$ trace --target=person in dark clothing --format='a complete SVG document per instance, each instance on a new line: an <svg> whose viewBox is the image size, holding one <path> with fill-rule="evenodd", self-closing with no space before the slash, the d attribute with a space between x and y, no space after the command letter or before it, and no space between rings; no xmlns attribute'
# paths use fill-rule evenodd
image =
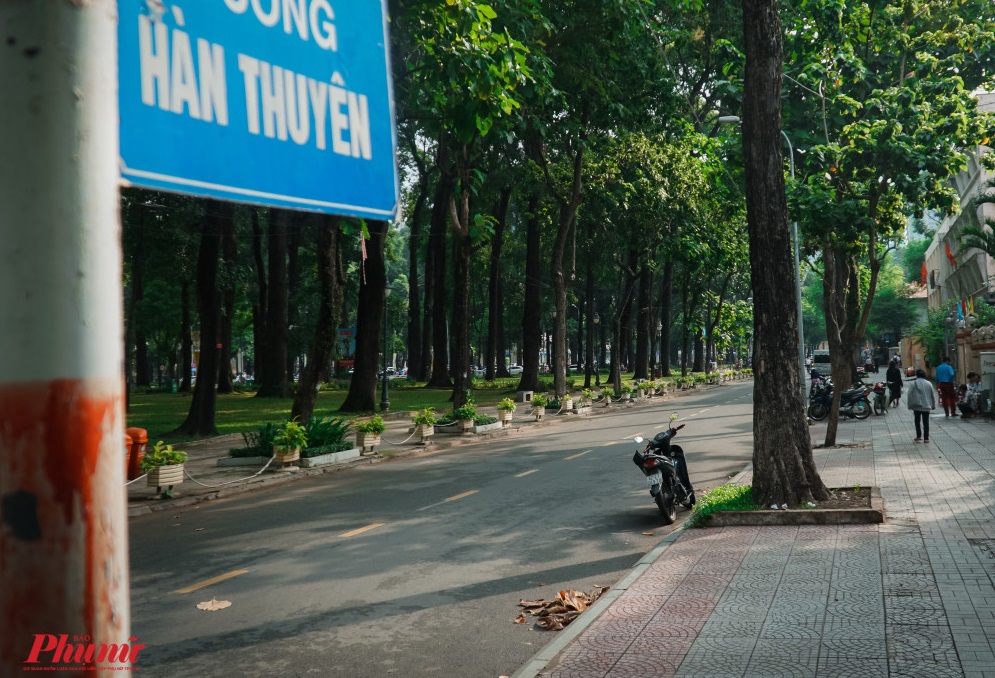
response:
<svg viewBox="0 0 995 678"><path fill-rule="evenodd" d="M898 407L901 396L902 386L902 374L897 362L893 359L889 365L886 375L886 380L888 384L890 392L890 396L889 407Z"/></svg>

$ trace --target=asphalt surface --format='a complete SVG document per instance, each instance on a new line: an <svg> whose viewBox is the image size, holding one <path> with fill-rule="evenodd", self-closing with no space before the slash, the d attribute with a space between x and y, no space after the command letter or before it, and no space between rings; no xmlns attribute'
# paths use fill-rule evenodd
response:
<svg viewBox="0 0 995 678"><path fill-rule="evenodd" d="M140 667L146 676L299 676L509 676L556 635L515 623L518 599L553 598L560 589L590 590L594 585L613 585L674 528L663 529L640 472L631 462L635 435L651 436L666 427L671 410L689 425L677 437L687 454L692 479L699 491L723 483L749 463L752 452L752 382L742 382L538 431L525 438L507 438L297 481L253 493L139 517L131 521L132 631L146 646ZM213 598L232 604L214 613L196 606Z"/></svg>

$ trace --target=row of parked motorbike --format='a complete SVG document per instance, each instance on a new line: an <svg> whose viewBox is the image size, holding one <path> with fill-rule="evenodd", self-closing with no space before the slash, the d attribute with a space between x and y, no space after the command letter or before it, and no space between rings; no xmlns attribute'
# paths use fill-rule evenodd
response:
<svg viewBox="0 0 995 678"><path fill-rule="evenodd" d="M873 413L878 415L885 414L887 410L887 384L879 381L872 386L859 381L853 384L850 389L843 392L840 399L840 416L858 419L866 419ZM833 381L828 377L813 377L810 391L808 415L812 420L820 421L828 418L833 398Z"/></svg>

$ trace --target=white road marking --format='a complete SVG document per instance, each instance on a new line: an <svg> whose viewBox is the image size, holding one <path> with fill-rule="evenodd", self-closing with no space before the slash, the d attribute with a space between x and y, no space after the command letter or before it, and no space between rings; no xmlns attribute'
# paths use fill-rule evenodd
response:
<svg viewBox="0 0 995 678"><path fill-rule="evenodd" d="M516 475L513 477L519 478L538 472L538 469L532 469L530 470Z"/></svg>

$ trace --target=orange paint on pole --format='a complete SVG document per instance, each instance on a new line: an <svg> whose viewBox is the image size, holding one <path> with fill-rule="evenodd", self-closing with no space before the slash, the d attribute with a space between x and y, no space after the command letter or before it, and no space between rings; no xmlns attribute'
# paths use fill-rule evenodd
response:
<svg viewBox="0 0 995 678"><path fill-rule="evenodd" d="M0 500L3 508L0 529L0 578L5 582L0 597L0 617L5 632L0 636L0 667L18 666L27 659L35 634L67 634L101 643L128 643L129 629L126 507L122 504L107 505L106 497L120 495L124 480L122 430L123 402L120 382L89 380L56 380L48 383L0 385L0 412L4 412L4 424L0 431Z"/></svg>

